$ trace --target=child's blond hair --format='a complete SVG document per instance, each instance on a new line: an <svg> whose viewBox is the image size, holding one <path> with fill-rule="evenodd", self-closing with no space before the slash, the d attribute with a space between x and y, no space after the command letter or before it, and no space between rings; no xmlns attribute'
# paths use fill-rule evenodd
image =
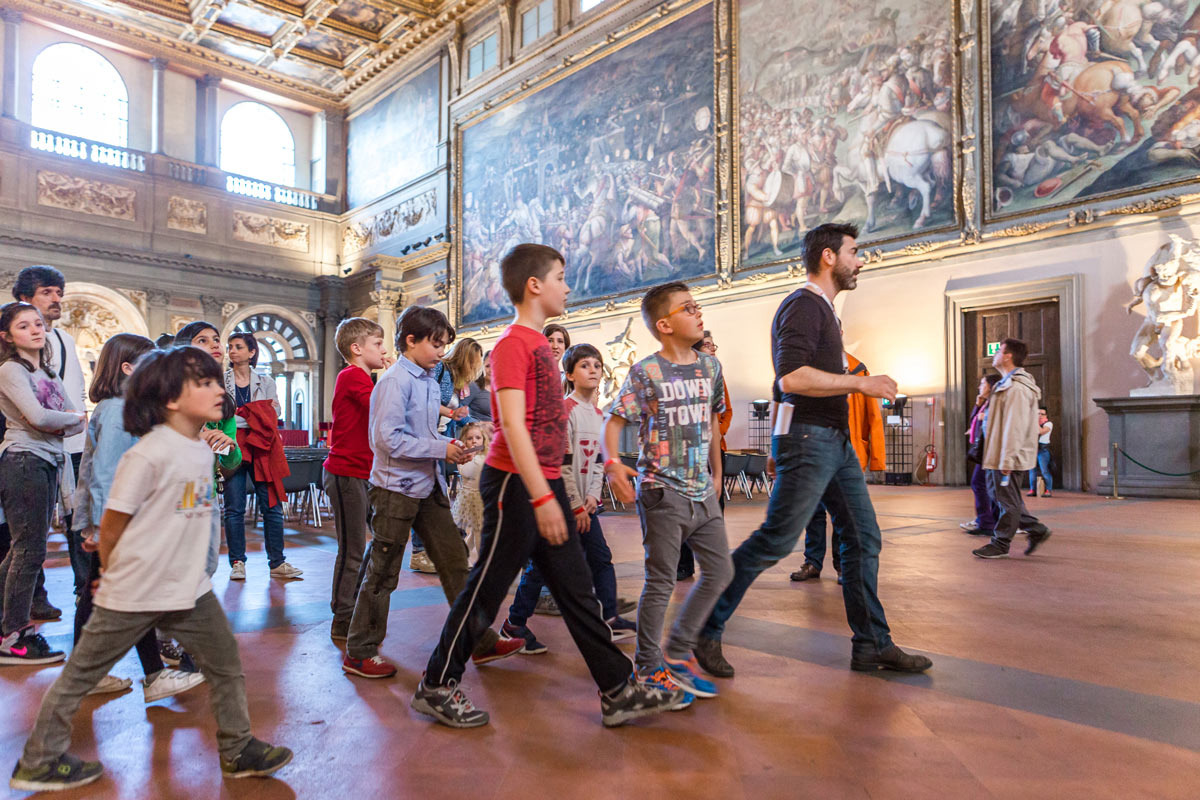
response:
<svg viewBox="0 0 1200 800"><path fill-rule="evenodd" d="M461 428L458 434L458 439L463 442L470 431L478 431L484 440L483 452L485 452L490 448L490 444L493 437L494 427L491 423L481 422L472 422Z"/></svg>

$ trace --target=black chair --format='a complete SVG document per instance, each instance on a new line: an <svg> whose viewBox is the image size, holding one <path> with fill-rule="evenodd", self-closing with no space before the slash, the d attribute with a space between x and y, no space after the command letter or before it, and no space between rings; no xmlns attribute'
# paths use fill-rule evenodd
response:
<svg viewBox="0 0 1200 800"><path fill-rule="evenodd" d="M748 482L747 490L752 492L755 487L760 486L769 494L771 490L771 481L766 471L767 455L763 453L750 453L748 457L747 465L742 475Z"/></svg>
<svg viewBox="0 0 1200 800"><path fill-rule="evenodd" d="M323 459L306 456L289 456L288 463L291 474L283 479L283 485L292 513L310 523L315 527L323 527L320 506L320 486L322 479L322 471Z"/></svg>
<svg viewBox="0 0 1200 800"><path fill-rule="evenodd" d="M744 473L750 457L746 453L724 452L723 457L723 489L726 501L731 499L730 489L731 483L734 489L741 489L748 499L752 499L752 496L746 488L746 481Z"/></svg>

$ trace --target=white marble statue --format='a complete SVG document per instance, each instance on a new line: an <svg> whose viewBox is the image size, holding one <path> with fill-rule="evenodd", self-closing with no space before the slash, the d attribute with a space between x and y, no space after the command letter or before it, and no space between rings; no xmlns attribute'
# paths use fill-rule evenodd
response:
<svg viewBox="0 0 1200 800"><path fill-rule="evenodd" d="M1161 246L1147 262L1142 276L1134 283L1134 298L1126 307L1129 313L1139 304L1145 304L1147 316L1132 340L1131 353L1149 376L1150 385L1130 391L1131 396L1190 395L1194 390L1194 371L1190 362L1200 356L1200 337L1190 338L1183 335L1184 322L1200 309L1200 245L1170 233L1171 241ZM1150 352L1156 342L1160 351L1157 355Z"/></svg>

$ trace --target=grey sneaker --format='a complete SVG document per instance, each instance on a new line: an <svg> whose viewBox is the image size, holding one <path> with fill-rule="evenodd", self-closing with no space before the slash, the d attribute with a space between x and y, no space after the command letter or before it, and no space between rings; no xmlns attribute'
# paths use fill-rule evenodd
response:
<svg viewBox="0 0 1200 800"><path fill-rule="evenodd" d="M132 683L131 679L109 674L103 677L96 686L89 691L87 695L96 695L123 692L131 687Z"/></svg>
<svg viewBox="0 0 1200 800"><path fill-rule="evenodd" d="M425 551L412 553L410 559L410 570L416 572L427 574L433 574L437 571L434 564Z"/></svg>
<svg viewBox="0 0 1200 800"><path fill-rule="evenodd" d="M724 658L720 640L702 637L698 639L694 654L698 663L704 671L715 677L724 678L730 678L734 676L734 667Z"/></svg>
<svg viewBox="0 0 1200 800"><path fill-rule="evenodd" d="M245 563L241 561L234 561L231 566L230 580L244 581L246 578L246 570Z"/></svg>
<svg viewBox="0 0 1200 800"><path fill-rule="evenodd" d="M410 705L414 710L432 717L437 721L447 726L455 728L472 728L488 724L489 716L487 712L476 708L460 687L456 681L452 680L444 687L431 688L426 686L422 677Z"/></svg>
<svg viewBox="0 0 1200 800"><path fill-rule="evenodd" d="M35 792L68 790L94 782L102 776L103 768L99 762L85 762L74 756L64 753L55 762L32 769L24 767L18 762L15 767L9 783L12 789Z"/></svg>
<svg viewBox="0 0 1200 800"><path fill-rule="evenodd" d="M973 521L964 522L959 524L959 527L963 530L967 532L973 532L979 529L979 525L976 521L972 520Z"/></svg>
<svg viewBox="0 0 1200 800"><path fill-rule="evenodd" d="M605 727L618 727L636 718L662 712L674 710L684 704L687 698L687 692L677 687L670 691L653 682L630 679L617 695L611 698L601 693L602 722Z"/></svg>
<svg viewBox="0 0 1200 800"><path fill-rule="evenodd" d="M552 595L548 594L541 595L536 603L534 613L544 615L559 616L563 615L561 611Z"/></svg>

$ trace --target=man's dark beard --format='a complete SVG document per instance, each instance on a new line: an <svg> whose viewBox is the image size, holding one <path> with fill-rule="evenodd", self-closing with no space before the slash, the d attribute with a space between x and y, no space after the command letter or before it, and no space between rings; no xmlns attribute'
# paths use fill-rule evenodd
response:
<svg viewBox="0 0 1200 800"><path fill-rule="evenodd" d="M847 291L856 288L856 275L853 269L843 270L839 268L835 268L833 275L834 281L839 291Z"/></svg>

